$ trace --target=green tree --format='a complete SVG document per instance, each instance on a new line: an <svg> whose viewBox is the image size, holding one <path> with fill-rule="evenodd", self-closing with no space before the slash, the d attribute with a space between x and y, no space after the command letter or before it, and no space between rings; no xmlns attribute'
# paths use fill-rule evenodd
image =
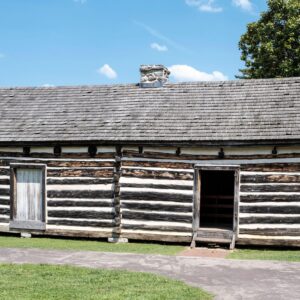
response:
<svg viewBox="0 0 300 300"><path fill-rule="evenodd" d="M262 13L260 19L256 22L251 23L247 25L247 32L240 37L239 48L241 51L241 58L245 63L245 68L239 70L242 74L235 77L246 79L255 78L263 78L286 77L300 76L300 0L268 0L268 10Z"/></svg>

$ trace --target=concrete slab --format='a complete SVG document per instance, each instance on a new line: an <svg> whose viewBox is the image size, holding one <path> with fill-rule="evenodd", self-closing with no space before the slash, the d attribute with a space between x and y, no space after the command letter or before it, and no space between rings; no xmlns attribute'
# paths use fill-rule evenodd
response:
<svg viewBox="0 0 300 300"><path fill-rule="evenodd" d="M26 263L65 264L77 266L96 268L119 269L125 269L135 271L149 272L166 276L183 281L193 286L200 287L215 294L217 299L229 300L236 299L262 299L266 300L293 299L300 299L300 263L296 263L265 261L259 261L229 260L218 258L194 257L151 255L128 254L120 253L107 253L83 251L71 251L53 250L0 248L0 263Z"/></svg>

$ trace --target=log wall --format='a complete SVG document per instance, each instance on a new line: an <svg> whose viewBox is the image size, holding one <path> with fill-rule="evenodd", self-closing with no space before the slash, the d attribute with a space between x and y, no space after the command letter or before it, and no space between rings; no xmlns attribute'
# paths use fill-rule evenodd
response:
<svg viewBox="0 0 300 300"><path fill-rule="evenodd" d="M300 148L281 147L276 155L270 154L273 148L241 149L233 148L229 151L224 148L225 156L222 160L217 157L220 149L206 148L148 147L123 147L118 150L114 147L99 147L95 157L90 157L86 147L62 147L62 155L56 158L51 147L34 147L29 157L25 157L20 148L0 148L0 231L8 231L10 208L10 163L41 163L47 165L47 219L46 234L77 236L108 237L115 235L131 239L156 240L182 242L190 242L192 237L194 164L234 164L242 166L240 176L238 231L237 244L293 245L300 246Z"/></svg>
<svg viewBox="0 0 300 300"><path fill-rule="evenodd" d="M10 170L9 166L11 162L18 163L35 163L46 164L47 168L47 209L46 220L47 224L45 233L51 234L68 233L68 235L110 237L115 229L114 188L115 153L111 151L97 154L97 158L90 158L88 154L80 154L67 152L58 158L54 158L52 154L48 153L44 150L41 156L37 151L29 158L20 157L17 155L6 155L0 158L0 226L3 230L8 229L10 210Z"/></svg>

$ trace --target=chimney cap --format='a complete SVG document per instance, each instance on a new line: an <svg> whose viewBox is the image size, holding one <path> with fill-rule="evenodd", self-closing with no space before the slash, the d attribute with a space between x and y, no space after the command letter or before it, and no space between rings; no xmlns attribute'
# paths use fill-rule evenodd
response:
<svg viewBox="0 0 300 300"><path fill-rule="evenodd" d="M141 79L140 84L141 87L151 87L149 88L159 87L163 86L164 83L168 81L168 79L170 72L165 66L160 64L155 64L157 65L141 65L140 68Z"/></svg>

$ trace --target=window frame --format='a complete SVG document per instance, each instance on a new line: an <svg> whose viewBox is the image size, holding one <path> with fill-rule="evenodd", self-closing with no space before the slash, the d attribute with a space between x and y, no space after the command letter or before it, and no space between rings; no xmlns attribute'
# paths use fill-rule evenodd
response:
<svg viewBox="0 0 300 300"><path fill-rule="evenodd" d="M9 225L10 229L39 230L46 230L46 208L47 204L46 185L46 175L47 165L43 164L33 163L11 163L10 166L10 223ZM42 221L21 221L15 219L17 210L17 169L38 169L42 170L42 184L41 188L42 204Z"/></svg>

